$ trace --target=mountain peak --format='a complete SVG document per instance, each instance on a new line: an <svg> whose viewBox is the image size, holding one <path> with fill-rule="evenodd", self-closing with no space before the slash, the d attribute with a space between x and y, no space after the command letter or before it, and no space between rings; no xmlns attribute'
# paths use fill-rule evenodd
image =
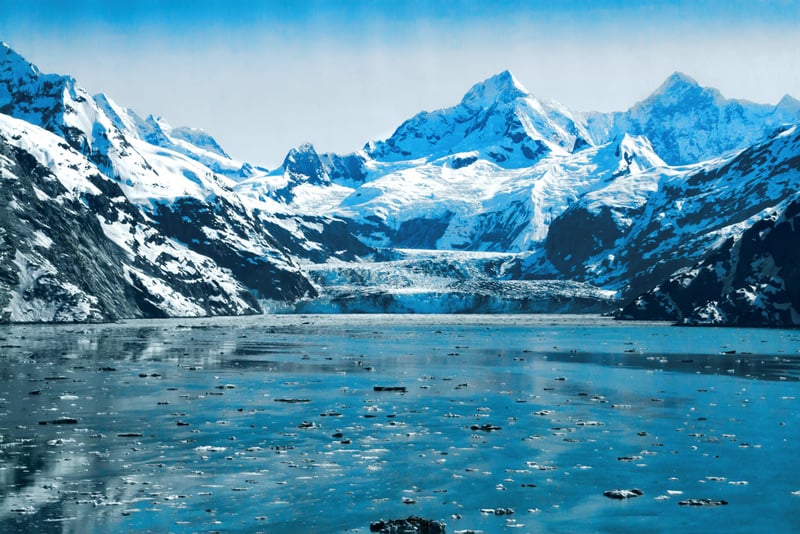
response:
<svg viewBox="0 0 800 534"><path fill-rule="evenodd" d="M296 176L303 177L303 181L318 185L324 183L328 182L324 167L315 149L311 143L304 143L298 147L290 149L282 165L285 171Z"/></svg>
<svg viewBox="0 0 800 534"><path fill-rule="evenodd" d="M293 168L295 164L302 161L318 159L318 155L314 147L311 143L306 142L297 147L292 147L287 154L282 165L287 168Z"/></svg>
<svg viewBox="0 0 800 534"><path fill-rule="evenodd" d="M702 86L692 77L676 70L646 99L636 105L632 109L642 105L649 106L680 106L701 107L709 105L720 105L727 101L718 89Z"/></svg>
<svg viewBox="0 0 800 534"><path fill-rule="evenodd" d="M776 106L776 109L782 110L791 114L796 114L800 113L800 100L799 100L788 94L785 94L781 99Z"/></svg>
<svg viewBox="0 0 800 534"><path fill-rule="evenodd" d="M0 42L0 73L4 78L9 79L9 74L18 80L32 76L36 76L40 74L39 69L28 61L14 50L5 42Z"/></svg>
<svg viewBox="0 0 800 534"><path fill-rule="evenodd" d="M687 74L675 70L656 91L656 93L673 93L677 91L685 91L690 89L699 88L700 86L696 80Z"/></svg>
<svg viewBox="0 0 800 534"><path fill-rule="evenodd" d="M529 96L529 92L514 76L509 70L505 70L500 73L490 77L485 80L474 85L466 94L462 100L462 105L486 107L498 102L505 103L510 102L517 98Z"/></svg>
<svg viewBox="0 0 800 534"><path fill-rule="evenodd" d="M163 130L167 131L172 130L172 127L163 117L150 114L146 119L147 124L151 125L153 127Z"/></svg>
<svg viewBox="0 0 800 534"><path fill-rule="evenodd" d="M202 129L191 127L176 127L171 129L170 133L170 137L187 142L197 147L214 153L225 158L231 159L215 138Z"/></svg>
<svg viewBox="0 0 800 534"><path fill-rule="evenodd" d="M304 142L306 143L302 143L299 147L296 147L296 151L303 152L307 152L316 153L316 150L312 143L308 142Z"/></svg>

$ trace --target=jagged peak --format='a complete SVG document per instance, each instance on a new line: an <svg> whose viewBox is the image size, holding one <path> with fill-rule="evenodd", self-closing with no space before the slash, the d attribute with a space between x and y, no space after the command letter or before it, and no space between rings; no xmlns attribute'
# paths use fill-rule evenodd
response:
<svg viewBox="0 0 800 534"><path fill-rule="evenodd" d="M781 99L776 106L776 108L793 113L800 113L800 101L787 93Z"/></svg>
<svg viewBox="0 0 800 534"><path fill-rule="evenodd" d="M300 161L304 161L319 160L319 157L312 143L306 142L296 147L292 147L287 154L283 163L283 167L290 168Z"/></svg>
<svg viewBox="0 0 800 534"><path fill-rule="evenodd" d="M518 98L529 96L529 92L516 78L509 70L505 70L474 85L466 94L462 100L462 105L486 107L490 106L495 103L505 103L510 102Z"/></svg>
<svg viewBox="0 0 800 534"><path fill-rule="evenodd" d="M655 103L662 105L674 105L689 100L693 100L699 98L704 100L709 99L719 104L723 104L728 101L721 93L718 89L700 85L695 79L688 75L679 71L675 71L648 97L643 101L636 104L632 109L635 109L643 105L646 107Z"/></svg>
<svg viewBox="0 0 800 534"><path fill-rule="evenodd" d="M674 71L653 94L659 94L681 92L702 87L695 79L688 75L679 71Z"/></svg>
<svg viewBox="0 0 800 534"><path fill-rule="evenodd" d="M147 124L162 131L171 131L172 127L163 117L150 114L145 120Z"/></svg>
<svg viewBox="0 0 800 534"><path fill-rule="evenodd" d="M282 166L285 172L300 178L300 180L318 184L325 183L329 180L324 166L317 152L311 143L303 143L303 144L290 150L284 160Z"/></svg>
<svg viewBox="0 0 800 534"><path fill-rule="evenodd" d="M10 71L16 73L17 78L22 78L25 74L36 76L40 74L38 67L32 64L19 54L9 45L5 42L0 42L0 71Z"/></svg>
<svg viewBox="0 0 800 534"><path fill-rule="evenodd" d="M312 155L317 155L316 149L311 142L306 142L296 147L292 147L287 154L286 159L300 155L307 154Z"/></svg>
<svg viewBox="0 0 800 534"><path fill-rule="evenodd" d="M306 142L297 147L297 151L304 152L312 152L316 153L315 147L314 147L312 143L308 142Z"/></svg>
<svg viewBox="0 0 800 534"><path fill-rule="evenodd" d="M679 84L698 86L700 86L696 79L689 75L683 72L679 71L675 71L667 78L666 83Z"/></svg>

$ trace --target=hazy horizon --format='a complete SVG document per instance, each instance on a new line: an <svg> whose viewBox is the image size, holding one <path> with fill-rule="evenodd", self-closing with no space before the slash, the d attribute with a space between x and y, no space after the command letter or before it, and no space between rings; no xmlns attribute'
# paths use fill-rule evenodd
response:
<svg viewBox="0 0 800 534"><path fill-rule="evenodd" d="M674 71L685 72L703 85L719 88L726 97L775 104L787 93L800 98L800 6L788 1L758 2L592 2L590 9L573 0L554 7L544 2L500 2L488 6L478 1L434 2L308 2L304 3L144 1L128 7L96 1L23 3L1 0L0 38L45 72L73 75L91 94L102 92L140 114L162 116L173 126L191 126L206 129L235 158L275 168L290 148L309 141L321 151L348 152L391 134L400 123L418 112L454 105L473 84L508 68L535 96L553 99L577 111L623 111L651 93Z"/></svg>

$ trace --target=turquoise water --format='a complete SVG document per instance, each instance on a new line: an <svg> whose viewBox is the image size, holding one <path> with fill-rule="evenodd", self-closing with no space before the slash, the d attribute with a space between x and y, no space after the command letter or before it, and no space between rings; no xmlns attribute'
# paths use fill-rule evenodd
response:
<svg viewBox="0 0 800 534"><path fill-rule="evenodd" d="M659 324L618 323L598 317L530 316L271 316L231 319L139 321L103 326L17 326L0 328L0 531L281 532L369 532L370 521L415 515L447 522L447 533L470 529L491 532L800 532L800 331L680 328ZM644 495L624 501L604 497L605 490L638 488ZM684 499L726 500L724 507L679 506ZM490 512L512 508L510 516Z"/></svg>

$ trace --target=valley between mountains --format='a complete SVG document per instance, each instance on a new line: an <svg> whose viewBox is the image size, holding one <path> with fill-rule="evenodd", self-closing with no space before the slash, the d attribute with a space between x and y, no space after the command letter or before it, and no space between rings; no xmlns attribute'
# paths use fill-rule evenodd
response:
<svg viewBox="0 0 800 534"><path fill-rule="evenodd" d="M3 43L0 56L0 322L76 322L148 317L185 317L289 312L318 313L616 313L620 318L668 320L688 324L786 327L800 324L800 100L787 95L775 105L729 99L679 71L630 109L613 113L575 112L554 101L535 97L507 70L476 84L449 108L419 113L398 126L393 135L346 154L322 153L309 144L293 148L277 169L232 159L208 132L188 127L172 127L164 118L139 115L103 94L89 95L73 77L43 73Z"/></svg>

